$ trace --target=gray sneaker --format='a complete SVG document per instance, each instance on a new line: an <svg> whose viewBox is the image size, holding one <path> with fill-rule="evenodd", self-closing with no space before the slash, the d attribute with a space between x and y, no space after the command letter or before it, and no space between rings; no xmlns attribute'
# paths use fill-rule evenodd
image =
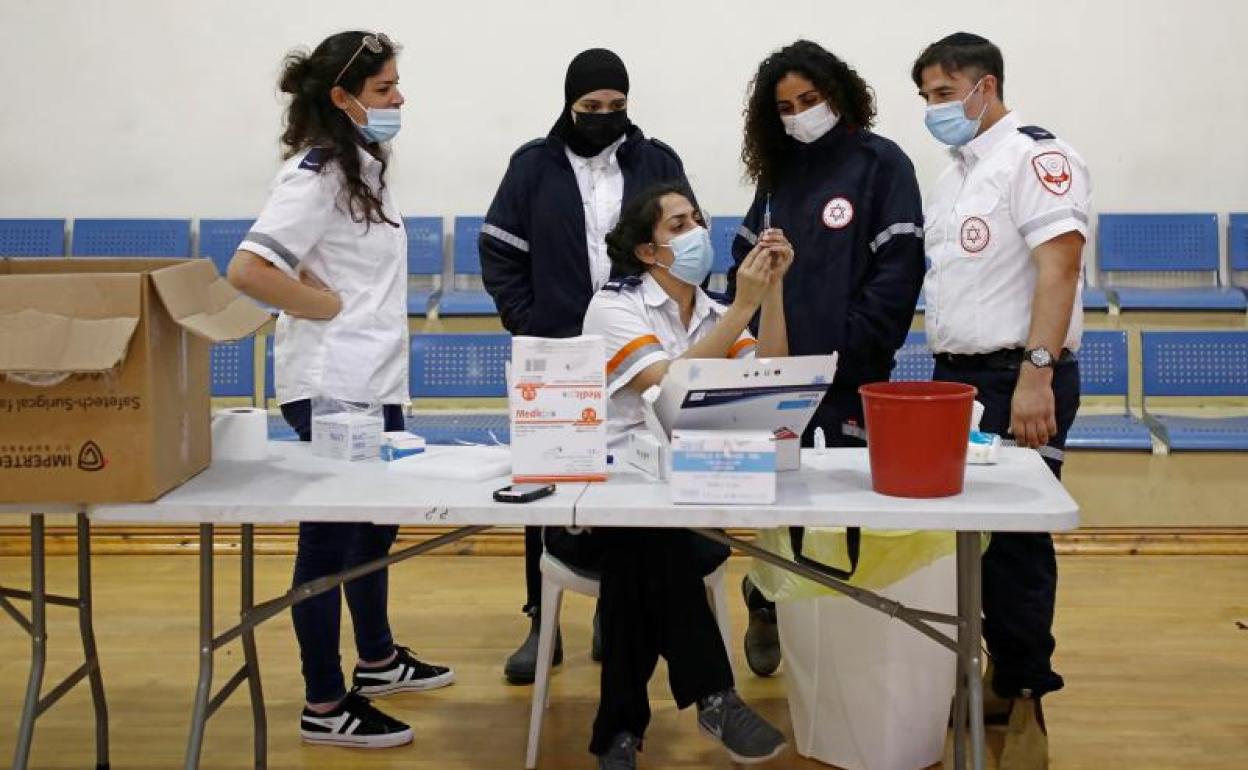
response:
<svg viewBox="0 0 1248 770"><path fill-rule="evenodd" d="M627 732L620 732L612 739L611 744L606 753L598 756L598 770L636 770L636 755L640 742L638 738Z"/></svg>
<svg viewBox="0 0 1248 770"><path fill-rule="evenodd" d="M764 762L780 754L787 747L783 734L744 703L734 690L726 690L701 700L698 705L698 723L702 731L723 744L732 760L740 764L754 764Z"/></svg>

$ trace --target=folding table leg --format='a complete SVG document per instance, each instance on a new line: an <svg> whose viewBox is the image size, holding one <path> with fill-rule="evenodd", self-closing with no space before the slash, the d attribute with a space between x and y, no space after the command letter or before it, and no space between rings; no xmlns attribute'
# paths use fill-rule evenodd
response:
<svg viewBox="0 0 1248 770"><path fill-rule="evenodd" d="M109 766L109 745L108 712L101 670L93 627L93 606L89 520L85 513L78 513L77 518L78 604L80 633L95 717L96 731L96 770L107 770Z"/></svg>
<svg viewBox="0 0 1248 770"><path fill-rule="evenodd" d="M28 766L35 722L38 714L39 702L46 662L46 584L44 528L44 514L34 513L30 517L31 559L31 609L30 630L32 649L29 677L21 715L13 764L14 770L25 770Z"/></svg>
<svg viewBox="0 0 1248 770"><path fill-rule="evenodd" d="M953 713L954 733L953 757L955 770L966 770L966 748L969 708L968 687L969 679L966 653L969 631L966 565L967 556L959 541L956 552L957 572L957 610L960 621L958 628L957 673Z"/></svg>
<svg viewBox="0 0 1248 770"><path fill-rule="evenodd" d="M196 770L199 764L206 724L208 719L213 675L213 627L214 575L213 571L214 531L212 523L202 523L200 527L199 549L200 583L199 676L194 702L190 732L185 760L185 770Z"/></svg>
<svg viewBox="0 0 1248 770"><path fill-rule="evenodd" d="M267 724L255 637L255 625L245 624L242 639L253 719L254 751L254 766L259 770L267 767ZM241 598L240 618L245 622L254 605L254 524L243 524L241 528Z"/></svg>
<svg viewBox="0 0 1248 770"><path fill-rule="evenodd" d="M964 587L966 600L964 617L965 625L960 627L959 638L963 648L960 657L965 658L968 718L971 741L971 767L975 770L983 770L985 766L985 731L983 709L981 639L982 631L981 537L979 532L958 532L957 537L957 546L959 573L959 585Z"/></svg>

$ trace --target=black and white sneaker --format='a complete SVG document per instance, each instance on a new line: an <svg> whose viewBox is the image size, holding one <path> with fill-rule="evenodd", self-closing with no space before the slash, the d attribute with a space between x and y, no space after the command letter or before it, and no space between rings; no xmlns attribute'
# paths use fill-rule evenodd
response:
<svg viewBox="0 0 1248 770"><path fill-rule="evenodd" d="M402 692L431 690L451 685L455 681L454 672L449 668L425 663L417 659L407 647L396 646L396 657L387 667L380 669L361 668L358 664L353 671L353 688L361 694L372 697L382 696Z"/></svg>
<svg viewBox="0 0 1248 770"><path fill-rule="evenodd" d="M385 714L373 706L368 699L353 692L348 694L334 710L323 714L314 713L305 707L300 718L300 733L304 742L347 747L375 749L401 746L413 742L413 732L409 726Z"/></svg>

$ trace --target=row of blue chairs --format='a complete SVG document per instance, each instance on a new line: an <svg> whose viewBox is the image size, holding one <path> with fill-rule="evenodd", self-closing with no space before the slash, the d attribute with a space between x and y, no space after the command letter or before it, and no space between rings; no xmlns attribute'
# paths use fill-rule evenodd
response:
<svg viewBox="0 0 1248 770"><path fill-rule="evenodd" d="M1159 412L1149 407L1149 398L1190 398L1193 406L1206 405L1206 399L1225 397L1248 397L1248 331L1141 331L1142 387L1141 417L1130 410L1128 340L1126 331L1110 330L1085 330L1078 358L1083 396L1121 397L1121 412L1109 414L1079 413L1068 437L1067 447L1079 449L1125 450L1153 450L1155 437L1168 451L1248 451L1248 416L1195 417ZM934 361L923 332L911 332L898 354L893 380L926 380L932 377Z"/></svg>
<svg viewBox="0 0 1248 770"><path fill-rule="evenodd" d="M1153 450L1155 439L1170 451L1248 451L1248 417L1190 417L1149 410L1148 398L1188 397L1198 406L1211 397L1248 397L1248 331L1145 331L1141 333L1143 371L1141 417L1132 412L1129 401L1128 336L1123 330L1088 330L1079 353L1082 392L1086 396L1121 398L1121 411L1110 414L1080 413L1067 439L1070 449ZM505 366L510 357L510 336L498 333L479 334L416 334L411 337L410 393L417 402L425 398L505 398ZM433 443L478 442L508 441L506 415L470 413L414 414L410 427ZM253 338L234 343L214 347L212 357L213 396L253 398L256 389ZM924 332L912 332L897 354L893 380L928 380L935 366ZM272 338L266 338L264 402L273 397L273 369Z"/></svg>
<svg viewBox="0 0 1248 770"><path fill-rule="evenodd" d="M1099 215L1097 234L1097 285L1084 288L1084 310L1164 311L1169 310L1240 311L1248 310L1248 213L1230 214L1227 226L1229 285L1221 281L1218 215L1211 213L1161 214L1103 214ZM450 266L445 265L443 219L432 215L404 218L408 233L409 311L410 315L487 316L497 313L491 298L482 290L476 242L484 218L477 216L454 217ZM192 249L192 228L190 219L76 219L67 252L76 256L209 257L223 270L253 221L248 219L200 219L196 249ZM65 219L0 219L0 254L14 256L63 256L66 252ZM722 290L731 264L731 243L742 222L739 217L715 217L711 226L716 256L710 285Z"/></svg>
<svg viewBox="0 0 1248 770"><path fill-rule="evenodd" d="M444 238L442 217L418 216L403 219L408 235L409 315L423 316L435 311L444 316L495 316L496 307L481 285L477 240L484 218L479 216L457 216L453 221L452 254L449 285L444 286ZM253 223L251 219L199 219L197 247L192 249L192 228L190 219L76 219L74 223L68 254L87 257L205 257L212 260L223 274L242 239ZM66 221L62 219L0 219L0 255L32 257L57 257L66 255ZM721 289L731 263L731 241L740 225L740 217L717 220L712 229L717 242L716 279Z"/></svg>
<svg viewBox="0 0 1248 770"><path fill-rule="evenodd" d="M409 390L415 399L444 398L470 399L506 397L505 368L511 353L510 335L497 333L480 334L415 334L411 339ZM407 416L408 429L434 444L477 443L484 444L509 443L510 438L507 414L476 411L448 412L418 413ZM214 345L211 352L210 367L211 394L216 398L255 398L257 386L254 362L256 338L249 337L237 342ZM273 338L265 337L263 402L266 406L275 396ZM296 435L279 416L270 418L270 436L276 439L293 439Z"/></svg>

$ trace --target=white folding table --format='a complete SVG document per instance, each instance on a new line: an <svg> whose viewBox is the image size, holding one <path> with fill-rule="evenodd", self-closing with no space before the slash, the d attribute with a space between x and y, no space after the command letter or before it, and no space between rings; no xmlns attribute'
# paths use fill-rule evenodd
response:
<svg viewBox="0 0 1248 770"><path fill-rule="evenodd" d="M14 770L27 770L36 720L82 680L87 680L91 691L95 720L96 770L106 770L109 766L108 713L93 627L89 522L82 506L54 502L50 504L0 504L0 521L6 518L29 517L31 550L30 555L31 579L29 591L0 586L0 607L30 636L32 647L30 669L20 717L13 763ZM45 514L76 514L78 594L73 597L48 594L46 586L46 569ZM49 604L77 609L84 662L46 694L42 694L47 657L47 634L46 609ZM29 619L12 603L13 599L31 602L31 613Z"/></svg>
<svg viewBox="0 0 1248 770"><path fill-rule="evenodd" d="M95 506L90 515L96 522L199 523L200 622L199 675L185 760L187 770L199 765L206 722L244 681L248 682L253 715L255 768L267 767L267 730L254 634L257 626L297 603L375 571L496 526L541 525L571 526L575 501L585 485L572 485L558 489L554 495L523 505L494 502L492 491L510 482L504 477L478 483L431 480L394 472L379 460L350 463L315 457L305 442L271 442L268 461L256 463L219 462L154 503ZM254 600L254 525L312 522L363 522L412 526L456 526L452 531L344 572L296 586L283 595L257 604ZM241 535L241 577L240 622L219 634L213 630L213 553L214 525L239 524ZM212 691L214 652L237 638L242 640L245 662L214 695Z"/></svg>
<svg viewBox="0 0 1248 770"><path fill-rule="evenodd" d="M207 720L245 680L249 685L255 731L255 767L266 767L266 724L254 635L255 627L296 603L374 571L498 525L685 527L817 582L910 625L958 655L958 685L955 698L955 761L965 768L968 723L971 767L982 770L984 754L979 640L981 631L980 533L990 531L1062 531L1078 526L1078 508L1035 451L1006 448L998 465L968 468L965 492L955 497L924 500L885 497L872 492L866 449L803 450L803 469L779 474L777 503L768 507L671 504L668 485L618 467L606 484L563 484L553 496L523 505L495 503L491 492L508 481L504 478L472 483L420 479L393 472L379 461L345 463L313 457L307 444L273 442L266 463L219 463L154 503L93 506L89 517L100 522L198 523L200 538L200 670L184 767L198 768ZM763 528L776 526L863 527L881 529L951 530L957 532L958 614L953 616L907 607L725 534L723 528ZM257 605L254 600L254 525L323 521L458 527L453 531L340 574L297 586L283 595ZM97 741L101 766L107 765L107 715L91 629L87 517L79 516L80 596L56 602L78 607L88 662L45 698L39 698L43 656L42 516L32 516L32 592L0 591L0 603L35 638L31 677L19 740L19 760L27 750L35 716L82 678L90 677L97 715ZM217 524L238 524L241 531L241 621L218 635L213 627L213 537ZM212 680L214 651L237 638L244 644L244 665L213 695ZM4 596L35 600L34 624L25 621ZM956 639L937 629L936 624L956 627Z"/></svg>
<svg viewBox="0 0 1248 770"><path fill-rule="evenodd" d="M590 486L576 503L576 527L680 527L689 529L816 582L907 624L958 655L958 677L955 692L955 768L966 768L967 727L969 722L971 768L984 768L984 734L981 680L981 533L996 531L1050 532L1074 529L1078 524L1078 506L1035 451L1007 447L996 466L968 466L964 491L959 496L931 499L912 499L883 496L873 492L866 449L803 450L801 470L778 475L777 502L763 510L752 506L671 503L669 488L639 473L616 472L607 483ZM957 548L957 616L952 616L910 607L846 583L809 566L782 558L749 542L727 535L721 528L763 528L780 526L857 527L876 529L956 531ZM953 639L933 624L953 626L957 632Z"/></svg>

